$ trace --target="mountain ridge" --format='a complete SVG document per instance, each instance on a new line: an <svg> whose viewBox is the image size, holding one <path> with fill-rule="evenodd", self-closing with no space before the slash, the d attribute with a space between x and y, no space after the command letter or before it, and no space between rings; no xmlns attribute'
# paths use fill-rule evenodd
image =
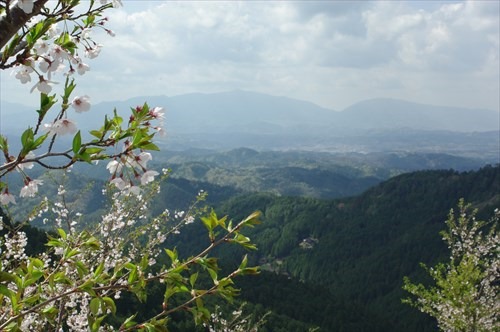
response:
<svg viewBox="0 0 500 332"><path fill-rule="evenodd" d="M228 122L232 125L254 123L268 123L284 126L296 126L311 124L333 127L386 128L398 128L431 129L459 131L486 131L499 129L500 113L492 110L432 105L391 98L375 98L359 101L339 111L322 107L312 102L283 96L277 96L241 90L234 90L217 93L192 93L173 96L160 95L154 96L138 96L122 101L107 101L92 105L95 111L110 114L115 107L121 112L146 102L151 106L161 106L166 108L167 121L174 122L173 129L178 125L183 128L187 128L194 122L215 125L222 122L222 126ZM10 115L20 109L25 112L30 107L20 104L2 101L0 105L4 115ZM456 126L457 116L464 119ZM428 122L425 126L422 122Z"/></svg>
<svg viewBox="0 0 500 332"><path fill-rule="evenodd" d="M463 152L467 154L497 156L500 145L499 134L485 140L483 135L469 135L473 133L500 132L500 115L497 111L421 104L395 99L380 98L361 101L339 112L322 107L310 102L279 96L238 90L211 94L195 93L170 97L166 96L138 96L125 101L106 102L93 105L91 115L69 113L69 117L76 122L82 133L101 126L105 114L111 114L115 108L124 118L128 118L128 110L147 101L150 106L161 106L165 108L165 127L168 139L158 138L161 147L170 149L195 147L214 149L229 149L243 146L263 150L307 150L337 152L348 151L366 152L379 151L428 151L452 153ZM28 114L25 107L2 102L1 119L3 132L18 133L24 123L20 118L18 110ZM36 111L21 117L36 119Z"/></svg>

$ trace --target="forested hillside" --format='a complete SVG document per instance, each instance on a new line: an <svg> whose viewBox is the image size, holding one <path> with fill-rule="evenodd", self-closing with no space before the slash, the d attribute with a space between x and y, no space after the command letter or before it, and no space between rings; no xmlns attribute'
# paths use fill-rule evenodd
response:
<svg viewBox="0 0 500 332"><path fill-rule="evenodd" d="M406 152L380 153L325 153L306 151L257 151L246 147L227 151L193 150L180 152L169 151L158 157L162 162L172 168L172 176L223 186L230 186L246 192L266 192L286 196L300 196L322 198L337 198L357 195L384 180L402 173L425 169L453 169L462 171L477 169L486 164L482 160L437 153L410 153Z"/></svg>
<svg viewBox="0 0 500 332"><path fill-rule="evenodd" d="M262 264L264 268L281 276L270 278L267 273L259 278L244 281L244 297L287 315L298 317L294 309L298 306L305 310L315 303L324 303L322 316L338 314L336 319L322 320L313 313L308 317L303 317L304 322L312 320L326 331L348 330L345 326L351 326L351 331L435 331L434 323L418 312L400 303L404 294L401 288L403 276L409 275L416 280L424 278L418 262L432 264L448 258L447 249L440 238L439 231L445 227L444 222L449 211L462 197L480 209L479 217L487 217L500 203L500 166L494 166L471 172L459 173L455 171L423 171L401 175L384 182L361 195L353 198L326 201L310 198L279 197L268 194L246 195L231 199L219 209L237 219L256 209L263 211L263 224L255 228L251 237L258 244L259 250L253 257L254 261ZM304 297L296 294L293 306L280 300L280 286L286 297L287 283L281 282L289 277L306 285L324 288L323 296L306 296L310 290L304 292ZM237 259L241 253L224 252L225 260ZM193 242L193 233L184 233L182 242ZM268 296L270 289L274 290L272 297Z"/></svg>
<svg viewBox="0 0 500 332"><path fill-rule="evenodd" d="M153 208L153 214L164 208L186 208L185 204L201 189L209 191L208 204L215 207L219 214L227 214L237 221L256 209L262 211L262 222L248 234L258 246L258 251L250 253L250 263L262 265L262 275L237 279L237 286L243 289L239 300L249 302L248 310L258 316L272 310L262 331L304 331L315 326L325 331L433 331L437 328L432 320L400 301L405 295L401 288L403 276L409 276L416 281L426 281L420 262L431 264L448 259L448 252L438 232L445 227L444 221L450 209L462 198L479 209L479 218L487 218L495 207L500 207L500 165L485 167L477 171L459 172L451 170L421 171L399 175L377 185L358 196L328 200L306 197L279 196L268 193L251 193L228 187L182 179L170 179L163 188ZM176 247L180 255L205 247L209 242L202 226L196 223L184 228L180 234L170 238L169 247ZM142 305L127 297L117 304L131 313L151 310L160 305L163 294L162 285L151 288L147 303ZM231 248L220 252L222 269L239 264L244 250ZM104 204L100 199L85 200L79 191L74 202L90 212L87 217L91 217ZM172 331L193 331L194 327L183 316L173 316ZM72 182L75 188L84 186L87 181L83 177L80 182ZM34 232L32 238L45 239ZM98 182L87 185L99 186Z"/></svg>

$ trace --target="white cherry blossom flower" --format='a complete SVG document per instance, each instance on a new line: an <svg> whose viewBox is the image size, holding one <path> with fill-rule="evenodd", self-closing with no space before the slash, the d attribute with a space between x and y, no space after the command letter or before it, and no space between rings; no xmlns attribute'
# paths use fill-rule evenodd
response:
<svg viewBox="0 0 500 332"><path fill-rule="evenodd" d="M3 205L8 205L9 203L16 204L15 197L11 194L10 194L8 190L6 190L1 194L0 195L0 204Z"/></svg>
<svg viewBox="0 0 500 332"><path fill-rule="evenodd" d="M31 81L31 77L30 75L33 71L33 69L31 67L22 65L15 73L15 78L20 80L21 83L24 84Z"/></svg>
<svg viewBox="0 0 500 332"><path fill-rule="evenodd" d="M115 174L121 172L123 165L122 163L116 160L109 161L106 167L110 172L111 174Z"/></svg>
<svg viewBox="0 0 500 332"><path fill-rule="evenodd" d="M59 30L57 23L51 25L47 32L47 34L49 38L53 38L59 36L60 32L60 28Z"/></svg>
<svg viewBox="0 0 500 332"><path fill-rule="evenodd" d="M108 33L107 34L111 36L111 37L115 37L116 35L116 34L113 30L107 29L104 30Z"/></svg>
<svg viewBox="0 0 500 332"><path fill-rule="evenodd" d="M20 197L33 197L37 194L38 190L38 186L43 184L43 180L34 180L28 179L28 181L25 185L21 190L20 193Z"/></svg>
<svg viewBox="0 0 500 332"><path fill-rule="evenodd" d="M24 162L17 165L17 169L20 170L29 169L33 168L34 165L33 162ZM25 159L32 159L36 157L36 155L32 152L34 151L29 151L24 158Z"/></svg>
<svg viewBox="0 0 500 332"><path fill-rule="evenodd" d="M32 0L18 0L18 2L17 4L24 12L28 14L32 13L34 5L34 1Z"/></svg>
<svg viewBox="0 0 500 332"><path fill-rule="evenodd" d="M56 45L53 46L49 53L52 58L56 61L68 60L69 59L69 55L67 51L65 50L60 46L56 44Z"/></svg>
<svg viewBox="0 0 500 332"><path fill-rule="evenodd" d="M48 73L48 77L50 80L51 76L51 73L60 70L62 70L64 67L60 60L56 60L52 61L45 59L41 61L40 60L39 66L40 70L45 73Z"/></svg>
<svg viewBox="0 0 500 332"><path fill-rule="evenodd" d="M156 119L162 121L165 119L164 116L164 108L162 107L154 107L154 108L150 110L150 115Z"/></svg>
<svg viewBox="0 0 500 332"><path fill-rule="evenodd" d="M130 186L128 183L123 180L123 178L119 177L117 177L110 181L110 183L116 186L119 190L123 190Z"/></svg>
<svg viewBox="0 0 500 332"><path fill-rule="evenodd" d="M49 124L44 124L45 129L51 134L62 135L68 134L72 134L76 133L77 129L76 125L72 120L66 119L61 119Z"/></svg>
<svg viewBox="0 0 500 332"><path fill-rule="evenodd" d="M152 160L152 158L151 153L147 152L141 152L141 153L135 156L129 157L127 161L131 167L136 168L147 169L147 162L151 160Z"/></svg>
<svg viewBox="0 0 500 332"><path fill-rule="evenodd" d="M85 73L86 72L90 70L90 66L80 61L76 66L76 69L79 75L84 75Z"/></svg>
<svg viewBox="0 0 500 332"><path fill-rule="evenodd" d="M111 1L112 3L114 8L117 8L123 6L121 0L113 0ZM105 5L106 4L110 1L109 0L100 0L101 4Z"/></svg>
<svg viewBox="0 0 500 332"><path fill-rule="evenodd" d="M149 170L145 172L144 173L141 177L141 184L144 185L153 181L154 181L155 176L159 175L159 173L153 170Z"/></svg>
<svg viewBox="0 0 500 332"><path fill-rule="evenodd" d="M57 82L49 81L51 80L46 80L43 76L39 76L39 82L33 86L30 92L32 92L36 89L40 92L45 94L49 94L51 92L52 88L51 84L57 84Z"/></svg>
<svg viewBox="0 0 500 332"><path fill-rule="evenodd" d="M156 130L157 130L157 132L161 137L165 137L167 134L166 130L162 127L161 126L157 126L153 128Z"/></svg>
<svg viewBox="0 0 500 332"><path fill-rule="evenodd" d="M84 39L90 39L91 36L90 35L92 31L90 28L84 28L83 30L82 28L81 34L81 38Z"/></svg>
<svg viewBox="0 0 500 332"><path fill-rule="evenodd" d="M83 96L77 96L73 99L72 103L72 107L74 108L77 113L85 112L89 111L89 110L91 106L90 102L90 98L87 94Z"/></svg>
<svg viewBox="0 0 500 332"><path fill-rule="evenodd" d="M43 39L38 39L35 43L34 48L38 55L40 55L48 52L49 50L49 45L47 41Z"/></svg>
<svg viewBox="0 0 500 332"><path fill-rule="evenodd" d="M131 185L127 187L122 191L125 195L127 195L132 194L136 196L139 196L141 193L141 188L137 186Z"/></svg>
<svg viewBox="0 0 500 332"><path fill-rule="evenodd" d="M96 58L99 54L102 48L102 45L98 44L93 47L95 48L88 48L85 50L85 54L88 58L92 59Z"/></svg>

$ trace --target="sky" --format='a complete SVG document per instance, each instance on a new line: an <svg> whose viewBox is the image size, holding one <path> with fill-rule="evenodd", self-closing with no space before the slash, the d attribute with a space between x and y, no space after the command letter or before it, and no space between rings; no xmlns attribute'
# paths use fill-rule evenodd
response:
<svg viewBox="0 0 500 332"><path fill-rule="evenodd" d="M171 96L195 92L212 93L239 89L306 100L330 109L341 110L359 101L372 98L395 98L430 104L500 110L500 45L499 1L278 1L181 1L135 1L123 0L124 8L109 10L109 28L116 33L115 37L95 32L95 40L104 45L100 57L88 62L92 70L78 78L77 93L90 95L93 102L123 100L137 96L158 95ZM22 85L4 71L1 75L1 99L27 103L35 96L26 97L31 86Z"/></svg>

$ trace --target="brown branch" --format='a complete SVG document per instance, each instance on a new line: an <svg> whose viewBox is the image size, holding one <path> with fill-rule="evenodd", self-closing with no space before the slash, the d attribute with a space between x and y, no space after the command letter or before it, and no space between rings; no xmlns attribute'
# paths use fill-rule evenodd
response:
<svg viewBox="0 0 500 332"><path fill-rule="evenodd" d="M23 11L20 7L16 6L12 7L8 13L8 14L0 18L0 49L2 49L15 34L33 17L39 14L44 6L49 0L37 0L34 4L32 12L28 14Z"/></svg>

